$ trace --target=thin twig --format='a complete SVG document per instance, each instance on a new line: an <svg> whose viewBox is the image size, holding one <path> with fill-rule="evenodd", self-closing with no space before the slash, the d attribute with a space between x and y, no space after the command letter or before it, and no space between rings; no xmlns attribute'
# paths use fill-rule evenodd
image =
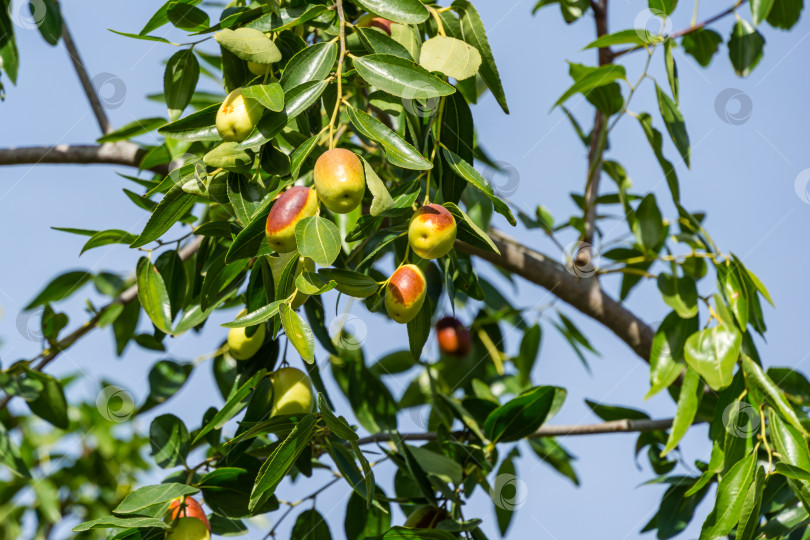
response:
<svg viewBox="0 0 810 540"><path fill-rule="evenodd" d="M62 38L75 70L79 78L85 94L89 101L102 133L106 134L112 131L111 125L90 78L66 23L63 20Z"/></svg>

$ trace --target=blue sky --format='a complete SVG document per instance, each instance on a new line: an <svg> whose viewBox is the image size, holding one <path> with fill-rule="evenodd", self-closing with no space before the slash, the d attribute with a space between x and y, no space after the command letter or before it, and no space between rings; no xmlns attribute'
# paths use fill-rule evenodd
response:
<svg viewBox="0 0 810 540"><path fill-rule="evenodd" d="M810 212L805 186L810 178L807 129L810 116L807 72L810 26L805 16L790 33L762 27L767 43L763 60L749 78L740 80L732 71L724 45L706 70L676 49L680 76L681 106L692 143L692 170L681 163L668 140L664 152L677 167L685 207L708 212L706 225L723 252L734 252L769 286L777 309L765 308L768 342L759 341L765 365L791 366L807 372L810 346L807 269L810 264L806 241ZM583 189L587 155L560 111L549 108L569 84L566 60L594 65L596 52L580 50L594 37L590 16L571 26L564 25L555 5L531 17L532 0L481 0L477 3L488 32L513 114L505 116L489 95L473 108L480 141L490 154L517 170L517 190L509 198L528 211L542 203L560 220L575 210L568 193ZM4 364L38 354L38 344L25 338L26 317L17 315L45 282L68 268L132 272L138 254L122 246L99 248L78 257L84 239L51 230L51 226L140 231L148 215L125 199L121 189L133 185L116 175L114 166L21 166L0 169L0 208L5 234L0 235L0 250L7 261L0 272L0 353ZM577 437L561 441L578 459L579 489L536 460L526 445L517 470L528 487L525 505L518 511L508 537L550 540L596 537L616 539L635 538L657 508L663 488L639 486L653 475L647 465L633 462L634 435ZM6 102L0 105L0 147L93 142L100 134L63 47L48 47L34 28L15 27L22 56L18 87L7 86ZM120 81L109 116L115 127L139 118L165 115L165 108L143 96L162 90L162 64L175 50L170 46L126 39L106 29L138 32L160 1L119 2L88 1L63 4L63 10L92 76L111 74ZM589 360L593 372L588 374L562 339L546 324L534 382L569 387L568 400L554 423L585 423L598 421L584 404L585 398L644 409L654 417L671 417L675 406L665 394L643 402L649 384L646 366L620 341L596 322L575 318L602 354ZM163 355L130 348L122 359L115 358L111 331L97 331L66 353L51 367L54 375L83 371L87 376L70 391L72 399L95 398L102 379L124 387L140 402L145 396L148 367L159 358L192 360L216 348L226 333L216 325L233 317L232 312L215 315L203 336L184 335ZM674 215L663 176L635 119L625 116L612 135L608 156L625 164L637 192L655 191L666 217ZM220 404L207 362L196 369L189 383L168 407L157 408L155 415L170 411L195 426L207 406ZM366 354L369 359L406 346L406 328L363 313L362 305L351 308L366 335ZM652 325L668 312L652 282L635 290L627 304ZM319 499L319 509L328 514L334 538L340 538L348 487L338 484ZM683 472L693 472L693 460L708 457L705 427L694 427L683 441ZM501 280L498 285L518 305L533 309L551 300L548 292L519 282L516 290ZM612 32L632 27L644 7L643 2L613 1L609 22ZM717 113L716 101L734 88L750 100L750 116L736 125L727 120L738 115L736 103L728 103L727 117ZM485 517L484 531L497 539L491 499L478 491L464 515ZM647 80L632 99L631 111L652 113L661 132L652 82ZM559 251L537 231L514 230L509 234L556 257ZM83 296L95 294L90 289L62 306L76 325L83 319ZM568 104L584 126L592 117L591 106L577 95ZM284 492L290 500L310 492L326 480L313 478ZM643 67L644 52L621 58L634 82ZM673 29L688 27L692 6L684 1L674 16ZM611 219L602 225L609 242L626 233L623 223ZM709 506L706 500L683 538L696 537ZM665 85L662 51L653 60L651 75ZM701 3L700 20L726 7L718 2ZM419 429L420 415L404 413L401 429ZM712 26L725 37L730 34L733 16ZM506 332L507 350L514 351L520 336ZM137 420L138 429L147 431L151 415ZM711 293L714 281L706 279L700 293ZM615 294L619 282L607 279L604 285ZM107 84L101 92L110 98L116 88ZM348 404L338 399L340 413L347 414ZM390 477L391 469L382 468L379 477ZM259 527L248 537L262 538ZM750 20L747 5L739 13ZM563 234L564 244L577 238Z"/></svg>

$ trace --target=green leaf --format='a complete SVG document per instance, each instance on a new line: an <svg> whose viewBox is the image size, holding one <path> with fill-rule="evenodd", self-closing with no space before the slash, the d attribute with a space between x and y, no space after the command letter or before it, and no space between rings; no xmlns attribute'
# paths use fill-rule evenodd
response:
<svg viewBox="0 0 810 540"><path fill-rule="evenodd" d="M316 509L308 509L299 514L292 528L290 535L291 540L331 540L332 536L325 518Z"/></svg>
<svg viewBox="0 0 810 540"><path fill-rule="evenodd" d="M497 197L488 181L470 164L451 151L445 148L443 151L443 155L453 170L457 174L466 180L480 191L492 201L495 211L504 216L511 225L516 226L516 221L510 209L501 199Z"/></svg>
<svg viewBox="0 0 810 540"><path fill-rule="evenodd" d="M285 302L282 300L278 300L264 306L256 310L238 318L231 322L220 325L226 328L242 328L256 325L264 322L274 317L279 313L280 305Z"/></svg>
<svg viewBox="0 0 810 540"><path fill-rule="evenodd" d="M242 27L234 30L228 29L221 30L214 35L216 41L224 48L243 60L264 64L271 64L281 60L281 52L272 40L261 31L253 28Z"/></svg>
<svg viewBox="0 0 810 540"><path fill-rule="evenodd" d="M419 0L356 0L356 2L366 10L374 14L394 22L405 24L418 24L427 20L429 16L429 12Z"/></svg>
<svg viewBox="0 0 810 540"><path fill-rule="evenodd" d="M458 80L466 79L475 75L478 71L481 64L481 57L479 51L474 47L459 39L438 35L424 42L421 48L419 62L427 71L440 73Z"/></svg>
<svg viewBox="0 0 810 540"><path fill-rule="evenodd" d="M694 57L697 62L703 67L707 67L710 63L713 56L717 51L720 45L723 41L722 37L717 32L704 28L688 34L683 37L682 44L684 51Z"/></svg>
<svg viewBox="0 0 810 540"><path fill-rule="evenodd" d="M467 0L455 0L450 7L459 15L459 19L461 35L457 36L478 49L482 59L482 63L479 69L479 74L505 113L509 113L505 94L491 48L488 41L483 23L477 9Z"/></svg>
<svg viewBox="0 0 810 540"><path fill-rule="evenodd" d="M320 81L310 81L287 90L285 97L286 101L286 106L285 111L288 119L291 119L303 112L317 101L331 82L327 79Z"/></svg>
<svg viewBox="0 0 810 540"><path fill-rule="evenodd" d="M652 126L652 119L650 115L646 113L641 113L638 117L640 123L659 163L665 175L669 189L675 202L678 203L680 195L678 178L673 165L665 157L663 153L663 140L660 132Z"/></svg>
<svg viewBox="0 0 810 540"><path fill-rule="evenodd" d="M690 144L683 117L676 103L656 84L656 92L660 111L668 131L674 143L686 165L690 168Z"/></svg>
<svg viewBox="0 0 810 540"><path fill-rule="evenodd" d="M253 390L255 386L265 375L265 371L263 368L245 382L236 390L232 392L225 404L215 415L197 434L191 443L193 447L207 434L213 430L219 429L226 424L226 422L232 418L246 406L246 399Z"/></svg>
<svg viewBox="0 0 810 540"><path fill-rule="evenodd" d="M73 528L72 531L77 532L81 532L98 529L117 528L127 529L138 528L150 528L169 529L170 525L159 519L150 517L137 517L125 518L114 516L106 516L82 523Z"/></svg>
<svg viewBox="0 0 810 540"><path fill-rule="evenodd" d="M741 347L742 337L737 329L720 325L699 332L692 335L687 339L685 347L685 358L688 365L702 376L708 385L716 391L726 387L731 383L734 369Z"/></svg>
<svg viewBox="0 0 810 540"><path fill-rule="evenodd" d="M681 386L678 401L677 411L665 446L660 455L663 457L676 448L680 441L691 426L694 420L703 392L703 388L700 382L700 377L697 372L691 369L687 368L685 377Z"/></svg>
<svg viewBox="0 0 810 540"><path fill-rule="evenodd" d="M138 289L138 297L141 305L156 327L161 331L167 334L171 334L171 308L168 293L163 278L147 257L142 257L137 263L136 274Z"/></svg>
<svg viewBox="0 0 810 540"><path fill-rule="evenodd" d="M605 404L585 399L586 405L600 418L605 421L612 421L628 419L633 420L639 420L650 419L649 415L639 410L620 406Z"/></svg>
<svg viewBox="0 0 810 540"><path fill-rule="evenodd" d="M432 164L411 145L384 124L364 111L351 107L347 107L352 124L359 133L379 143L384 147L387 160L397 167L416 170L427 170L432 168Z"/></svg>
<svg viewBox="0 0 810 540"><path fill-rule="evenodd" d="M134 121L97 139L98 143L103 143L114 142L124 140L128 140L139 135L151 132L166 124L166 119L161 117L155 117L151 118L147 118Z"/></svg>
<svg viewBox="0 0 810 540"><path fill-rule="evenodd" d="M351 442L355 442L360 438L348 423L344 417L337 417L328 405L323 394L319 392L318 401L318 407L327 426L335 435L345 441Z"/></svg>
<svg viewBox="0 0 810 540"><path fill-rule="evenodd" d="M210 23L209 17L203 10L185 2L170 2L166 13L169 20L172 24L178 28L189 31L196 31L203 30L209 27Z"/></svg>
<svg viewBox="0 0 810 540"><path fill-rule="evenodd" d="M610 64L596 68L574 82L574 84L555 102L554 107L559 106L577 93L581 93L585 94L594 89L606 85L619 79L624 79L626 76L625 70L623 66Z"/></svg>
<svg viewBox="0 0 810 540"><path fill-rule="evenodd" d="M801 432L785 422L771 409L768 416L769 434L781 461L802 471L810 471L810 454L806 437ZM810 482L804 479L789 477L788 484L793 492L798 496L806 510L810 505ZM802 476L800 473L792 476Z"/></svg>
<svg viewBox="0 0 810 540"><path fill-rule="evenodd" d="M9 2L4 2L3 7L5 9L0 9L0 36L4 36L0 43L0 69L7 74L13 85L16 83L19 65L19 56L10 15L11 6Z"/></svg>
<svg viewBox="0 0 810 540"><path fill-rule="evenodd" d="M92 279L92 274L82 271L71 271L63 274L53 279L24 309L27 311L44 304L56 302L66 299Z"/></svg>
<svg viewBox="0 0 810 540"><path fill-rule="evenodd" d="M251 493L249 507L251 511L259 507L272 496L275 490L303 450L308 447L317 423L315 415L309 414L302 418L291 432L276 448L266 461L261 466Z"/></svg>
<svg viewBox="0 0 810 540"><path fill-rule="evenodd" d="M289 29L307 22L320 16L328 10L327 6L314 4L306 5L298 5L297 3L292 7L281 7L275 6L269 12L255 20L248 23L248 27L255 28L264 32L280 32L286 29Z"/></svg>
<svg viewBox="0 0 810 540"><path fill-rule="evenodd" d="M677 314L683 319L689 319L696 316L698 312L698 308L697 301L698 297L696 284L693 278L689 276L678 277L665 273L660 273L657 279L658 288L662 295L665 303L674 309Z"/></svg>
<svg viewBox="0 0 810 540"><path fill-rule="evenodd" d="M43 386L35 399L26 402L31 412L60 429L66 430L69 426L67 403L62 385L58 380L47 374L30 369L26 369L27 376L36 380Z"/></svg>
<svg viewBox="0 0 810 540"><path fill-rule="evenodd" d="M533 433L543 424L552 408L557 393L565 393L565 389L549 386L540 386L532 389L511 400L498 408L488 415L484 425L485 433L492 443L513 441L521 439Z"/></svg>
<svg viewBox="0 0 810 540"><path fill-rule="evenodd" d="M748 22L742 19L738 19L733 29L728 43L729 53L729 57L736 73L742 77L749 75L759 62L761 60L765 41L761 34Z"/></svg>
<svg viewBox="0 0 810 540"><path fill-rule="evenodd" d="M674 43L672 40L666 40L664 44L665 56L665 65L667 73L667 76L674 100L676 104L679 102L679 89L678 70L673 55L672 50Z"/></svg>
<svg viewBox="0 0 810 540"><path fill-rule="evenodd" d="M505 537L515 512L517 506L508 503L509 499L504 492L510 483L516 484L521 481L517 477L517 472L515 468L513 458L514 454L510 452L506 459L503 461L498 469L494 484L490 489L490 496L493 501L499 530L501 537ZM520 488L516 485L510 487L516 491L514 497L519 497L523 494L518 491ZM503 479L508 479L507 483L503 483Z"/></svg>
<svg viewBox="0 0 810 540"><path fill-rule="evenodd" d="M650 355L650 381L651 387L645 398L645 400L671 385L683 372L685 365L684 349L687 338L698 331L698 318L685 319L681 318L673 311L663 321L657 330L654 337Z"/></svg>
<svg viewBox="0 0 810 540"><path fill-rule="evenodd" d="M321 81L328 77L337 58L338 46L337 42L323 42L308 47L295 54L288 63L281 77L280 82L285 91L310 81Z"/></svg>
<svg viewBox="0 0 810 540"><path fill-rule="evenodd" d="M635 213L635 218L632 223L632 229L638 243L648 252L655 252L664 241L666 236L666 229L664 225L662 216L655 199L654 195L651 193L644 197Z"/></svg>
<svg viewBox="0 0 810 540"><path fill-rule="evenodd" d="M189 433L183 421L171 414L165 414L155 418L150 425L149 438L153 457L157 465L163 468L170 468L185 464L189 449Z"/></svg>
<svg viewBox="0 0 810 540"><path fill-rule="evenodd" d="M393 206L393 200L384 183L379 177L369 163L365 159L361 157L363 164L366 183L373 197L369 213L373 216L377 216Z"/></svg>
<svg viewBox="0 0 810 540"><path fill-rule="evenodd" d="M765 372L762 371L761 367L746 354L741 354L742 366L747 382L755 387L768 397L769 402L774 406L784 420L805 436L809 436L793 408L788 401L784 393Z"/></svg>
<svg viewBox="0 0 810 540"><path fill-rule="evenodd" d="M344 294L357 298L365 298L372 295L380 288L380 284L373 278L365 274L348 270L336 268L322 268L317 271L328 280L337 282L337 290Z"/></svg>
<svg viewBox="0 0 810 540"><path fill-rule="evenodd" d="M432 327L431 323L432 305L431 299L426 299L415 317L407 323L407 327L410 350L413 356L414 360L420 359Z"/></svg>
<svg viewBox="0 0 810 540"><path fill-rule="evenodd" d="M31 474L17 447L12 440L6 427L0 422L0 463L8 467L11 472L22 478L31 479Z"/></svg>
<svg viewBox="0 0 810 540"><path fill-rule="evenodd" d="M184 141L219 141L221 138L215 126L216 117L220 104L214 104L195 112L181 119L177 120L158 129L158 133L168 138Z"/></svg>
<svg viewBox="0 0 810 540"><path fill-rule="evenodd" d="M704 523L700 538L715 538L728 535L740 519L742 508L745 502L748 490L754 480L758 466L755 452L753 452L738 462L723 476L718 485L715 506Z"/></svg>
<svg viewBox="0 0 810 540"><path fill-rule="evenodd" d="M160 238L166 232L178 221L186 215L189 210L193 207L195 200L194 196L185 193L180 186L174 186L169 190L161 201L157 206L137 240L129 246L133 248L141 247Z"/></svg>
<svg viewBox="0 0 810 540"><path fill-rule="evenodd" d="M302 359L309 363L314 363L314 337L311 329L305 320L293 310L286 303L282 303L279 307L281 322L285 333L291 344L296 348Z"/></svg>
<svg viewBox="0 0 810 540"><path fill-rule="evenodd" d="M299 252L302 256L310 258L320 266L331 266L336 259L340 252L341 241L339 232L336 225L331 221L320 216L312 216L301 220L295 226L296 240Z"/></svg>
<svg viewBox="0 0 810 540"><path fill-rule="evenodd" d="M412 99L427 99L450 95L455 92L455 88L433 75L428 71L410 61L396 56L385 54L372 54L365 56L352 58L353 64L358 74L369 84L385 92L401 98Z"/></svg>
<svg viewBox="0 0 810 540"><path fill-rule="evenodd" d="M63 21L59 4L57 0L45 0L39 3L29 2L29 7L32 15L37 19L36 23L42 37L51 45L56 45L61 37ZM44 10L44 14L39 10Z"/></svg>
<svg viewBox="0 0 810 540"><path fill-rule="evenodd" d="M317 145L320 138L320 134L316 134L305 141L296 148L291 155L291 160L290 164L291 168L291 176L294 180L298 178L301 169L305 161Z"/></svg>
<svg viewBox="0 0 810 540"><path fill-rule="evenodd" d="M609 47L615 45L629 44L641 46L647 44L653 44L664 40L660 35L653 34L644 29L628 29L603 36L588 44L585 49Z"/></svg>
<svg viewBox="0 0 810 540"><path fill-rule="evenodd" d="M754 481L750 486L745 498L742 508L736 535L734 540L752 540L760 523L760 512L762 501L763 492L766 484L766 476L762 467L757 467ZM776 468L778 469L781 464L777 463Z"/></svg>
<svg viewBox="0 0 810 540"><path fill-rule="evenodd" d="M546 437L537 439L530 439L529 442L532 449L537 455L541 459L547 463L559 473L568 478L576 485L579 486L579 479L571 463L576 458L568 453L554 438Z"/></svg>
<svg viewBox="0 0 810 540"><path fill-rule="evenodd" d="M790 29L797 23L804 5L803 0L775 0L774 5L767 17L767 21L772 27L783 29Z"/></svg>
<svg viewBox="0 0 810 540"><path fill-rule="evenodd" d="M81 251L81 254L91 249L112 244L122 244L129 245L137 239L138 237L126 231L114 229L109 229L111 230L100 231L92 235L92 237L86 242Z"/></svg>
<svg viewBox="0 0 810 540"><path fill-rule="evenodd" d="M295 288L306 295L320 295L336 287L336 282L325 279L319 274L312 272L304 272L295 278Z"/></svg>
<svg viewBox="0 0 810 540"><path fill-rule="evenodd" d="M144 403L139 409L138 413L142 413L160 404L165 402L172 397L181 389L188 379L194 367L192 363L179 363L169 360L160 360L151 367L148 376L149 388L149 393Z"/></svg>
<svg viewBox="0 0 810 540"><path fill-rule="evenodd" d="M168 107L169 119L173 121L177 120L191 100L198 82L200 70L198 60L191 49L176 52L168 61L164 74L164 97Z"/></svg>
<svg viewBox="0 0 810 540"><path fill-rule="evenodd" d="M750 5L753 25L758 26L767 19L774 5L775 0L750 0Z"/></svg>
<svg viewBox="0 0 810 540"><path fill-rule="evenodd" d="M233 141L226 141L215 147L203 156L203 162L208 166L214 168L220 168L236 172L248 173L254 162L254 157L246 151L241 143Z"/></svg>
<svg viewBox="0 0 810 540"><path fill-rule="evenodd" d="M403 58L407 60L414 60L407 48L395 40L386 33L376 28L366 28L355 26L355 31L364 47L371 53L389 54Z"/></svg>
<svg viewBox="0 0 810 540"><path fill-rule="evenodd" d="M242 93L247 98L254 99L266 108L272 111L279 112L284 109L284 91L279 83L274 82L267 84L259 84L242 87Z"/></svg>
<svg viewBox="0 0 810 540"><path fill-rule="evenodd" d="M473 220L456 205L450 202L443 204L453 215L457 224L457 239L465 242L485 251L489 251L500 255L500 253L497 247L488 234L478 227Z"/></svg>
<svg viewBox="0 0 810 540"><path fill-rule="evenodd" d="M192 495L198 492L198 489L185 484L175 483L161 483L163 484L142 487L127 495L124 500L112 511L117 514L136 514L151 506L170 501L176 498L186 495Z"/></svg>

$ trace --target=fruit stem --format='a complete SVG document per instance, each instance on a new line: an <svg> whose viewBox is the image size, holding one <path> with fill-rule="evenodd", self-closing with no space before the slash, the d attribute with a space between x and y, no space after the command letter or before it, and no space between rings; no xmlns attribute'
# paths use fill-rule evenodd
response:
<svg viewBox="0 0 810 540"><path fill-rule="evenodd" d="M425 6L430 12L434 19L436 23L439 35L447 37L441 19L441 18L437 10L429 6Z"/></svg>
<svg viewBox="0 0 810 540"><path fill-rule="evenodd" d="M335 4L339 19L339 33L340 53L336 73L337 91L337 95L334 109L331 116L329 127L329 149L334 149L336 140L333 138L335 124L337 119L342 99L342 75L344 58L346 54L345 27L346 22L342 2L342 0L337 0Z"/></svg>

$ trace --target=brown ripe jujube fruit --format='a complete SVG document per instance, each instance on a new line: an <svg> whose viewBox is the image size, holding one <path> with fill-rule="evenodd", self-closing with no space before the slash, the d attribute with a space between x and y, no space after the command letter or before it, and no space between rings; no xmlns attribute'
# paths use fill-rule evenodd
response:
<svg viewBox="0 0 810 540"><path fill-rule="evenodd" d="M412 264L408 264L398 268L391 276L386 287L385 296L385 304L388 315L397 322L402 324L407 323L414 319L420 310L425 300L427 289L426 278L420 268Z"/></svg>
<svg viewBox="0 0 810 540"><path fill-rule="evenodd" d="M267 219L266 228L266 236L269 246L279 253L287 253L297 250L295 231L295 226L302 219L316 215L319 203L317 194L310 188L299 186L294 186L279 196L271 209Z"/></svg>
<svg viewBox="0 0 810 540"><path fill-rule="evenodd" d="M462 357L466 356L472 350L472 338L469 331L457 318L447 316L441 319L436 324L436 335L440 350L445 354L449 356Z"/></svg>

